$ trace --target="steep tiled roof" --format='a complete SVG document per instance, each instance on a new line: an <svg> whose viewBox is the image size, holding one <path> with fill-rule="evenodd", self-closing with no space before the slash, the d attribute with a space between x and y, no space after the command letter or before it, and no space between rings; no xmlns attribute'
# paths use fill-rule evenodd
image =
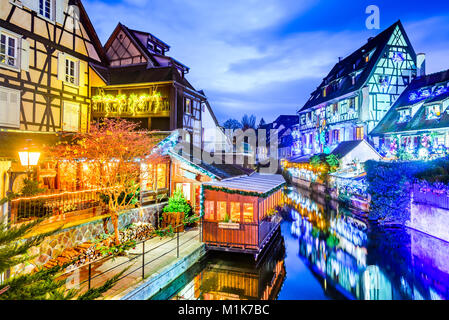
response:
<svg viewBox="0 0 449 320"><path fill-rule="evenodd" d="M174 66L164 67L148 68L147 63L120 67L115 67L105 68L100 66L92 65L92 66L102 77L106 81L108 85L121 85L141 83L175 81L193 90L195 90L191 84L185 78L180 75L178 71Z"/></svg>
<svg viewBox="0 0 449 320"><path fill-rule="evenodd" d="M353 141L349 141L341 142L332 152L332 154L338 156L339 158L343 158L344 157L350 152L358 146L364 141L362 140L355 140Z"/></svg>
<svg viewBox="0 0 449 320"><path fill-rule="evenodd" d="M412 47L403 27L401 22L398 21L375 37L370 39L367 43L347 57L343 59L333 67L329 74L325 77L319 87L312 93L310 98L300 111L306 110L325 102L345 95L360 89L364 86L383 52L396 27L399 27L407 43ZM339 82L336 89L332 91L328 90L325 98L323 95L323 89L337 79ZM352 84L352 74L357 73L355 84ZM367 64L364 57L368 54L372 55ZM415 53L412 51L412 58L415 59Z"/></svg>

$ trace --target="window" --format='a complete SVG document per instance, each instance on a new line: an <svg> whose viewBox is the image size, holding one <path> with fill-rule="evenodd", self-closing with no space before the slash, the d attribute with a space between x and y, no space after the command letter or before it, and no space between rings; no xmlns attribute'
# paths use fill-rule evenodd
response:
<svg viewBox="0 0 449 320"><path fill-rule="evenodd" d="M18 67L18 38L7 34L1 31L0 36L0 64L16 68Z"/></svg>
<svg viewBox="0 0 449 320"><path fill-rule="evenodd" d="M335 144L340 142L340 130L334 130L333 133L333 143Z"/></svg>
<svg viewBox="0 0 449 320"><path fill-rule="evenodd" d="M356 130L356 140L363 140L364 138L364 127L357 127Z"/></svg>
<svg viewBox="0 0 449 320"><path fill-rule="evenodd" d="M0 126L19 128L20 126L20 91L2 87L0 87Z"/></svg>
<svg viewBox="0 0 449 320"><path fill-rule="evenodd" d="M222 201L218 201L220 202L217 202L217 220L220 221L224 221L227 214L227 203Z"/></svg>
<svg viewBox="0 0 449 320"><path fill-rule="evenodd" d="M182 191L184 196L187 201L191 201L191 184L189 183L177 183L176 186L176 190L180 190Z"/></svg>
<svg viewBox="0 0 449 320"><path fill-rule="evenodd" d="M59 55L58 62L59 66L58 67L58 79L70 85L76 86L80 86L80 63L79 59L77 59L66 54L61 52Z"/></svg>
<svg viewBox="0 0 449 320"><path fill-rule="evenodd" d="M80 105L75 103L65 102L64 105L63 121L63 125L62 127L63 131L72 132L78 132L79 130L80 112Z"/></svg>
<svg viewBox="0 0 449 320"><path fill-rule="evenodd" d="M254 221L254 207L252 203L244 203L243 206L243 218L245 223L250 223Z"/></svg>
<svg viewBox="0 0 449 320"><path fill-rule="evenodd" d="M207 220L214 220L214 201L205 201L205 214L204 218Z"/></svg>
<svg viewBox="0 0 449 320"><path fill-rule="evenodd" d="M154 190L154 168L153 164L150 164L142 163L141 168L141 179L142 183L141 183L143 191L150 191Z"/></svg>
<svg viewBox="0 0 449 320"><path fill-rule="evenodd" d="M157 189L163 189L167 188L167 176L166 172L167 170L167 166L165 163L161 163L157 165Z"/></svg>
<svg viewBox="0 0 449 320"><path fill-rule="evenodd" d="M192 100L188 98L186 98L185 101L184 112L190 114L192 110Z"/></svg>
<svg viewBox="0 0 449 320"><path fill-rule="evenodd" d="M232 222L235 223L240 223L240 216L241 212L240 207L240 202L231 202L231 213L230 217Z"/></svg>
<svg viewBox="0 0 449 320"><path fill-rule="evenodd" d="M411 119L411 109L405 109L403 110L399 110L399 116L398 123L402 123L407 122Z"/></svg>
<svg viewBox="0 0 449 320"><path fill-rule="evenodd" d="M429 120L438 119L441 115L441 106L439 105L432 105L426 107L426 119Z"/></svg>
<svg viewBox="0 0 449 320"><path fill-rule="evenodd" d="M74 61L70 59L66 59L65 81L65 82L76 85L76 66L75 61Z"/></svg>
<svg viewBox="0 0 449 320"><path fill-rule="evenodd" d="M51 0L39 0L39 14L44 17L48 19L52 19L53 9L53 1Z"/></svg>

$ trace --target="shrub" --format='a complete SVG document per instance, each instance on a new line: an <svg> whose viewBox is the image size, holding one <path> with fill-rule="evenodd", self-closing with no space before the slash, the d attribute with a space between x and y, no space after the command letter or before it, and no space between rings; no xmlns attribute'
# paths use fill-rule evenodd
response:
<svg viewBox="0 0 449 320"><path fill-rule="evenodd" d="M185 198L181 190L178 190L174 192L173 196L169 198L168 203L168 205L164 207L163 212L183 212L187 216L191 215L193 210L191 206Z"/></svg>

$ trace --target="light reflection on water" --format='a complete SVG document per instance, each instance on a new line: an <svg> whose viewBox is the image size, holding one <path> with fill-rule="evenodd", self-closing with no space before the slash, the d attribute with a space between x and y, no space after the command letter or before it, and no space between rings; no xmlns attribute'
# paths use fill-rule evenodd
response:
<svg viewBox="0 0 449 320"><path fill-rule="evenodd" d="M289 299L293 300L350 299L373 300L420 299L449 299L449 243L437 239L413 230L401 228L382 228L368 225L365 220L363 214L346 209L335 202L312 196L308 192L298 189L290 188L285 197L284 220L281 226L281 234L267 252L266 258L256 265L249 256L234 254L212 253L181 277L169 288L162 291L156 299L203 299L207 300L230 299Z"/></svg>

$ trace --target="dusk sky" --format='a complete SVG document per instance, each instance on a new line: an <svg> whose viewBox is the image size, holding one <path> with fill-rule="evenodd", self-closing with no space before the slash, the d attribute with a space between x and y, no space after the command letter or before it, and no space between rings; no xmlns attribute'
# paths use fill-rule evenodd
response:
<svg viewBox="0 0 449 320"><path fill-rule="evenodd" d="M104 45L119 21L132 29L150 32L171 46L168 54L191 68L188 79L197 90L204 90L220 122L230 118L240 119L245 113L257 115L257 123L262 116L268 123L281 114L294 114L308 99L311 93L320 83L340 57L344 57L363 45L367 40L400 19L403 23L416 52L425 52L427 56L427 72L432 73L449 68L449 1L419 0L398 1L382 0L367 1L363 0L344 1L338 0L219 0L84 0L83 3ZM380 30L368 30L364 24L368 16L365 12L368 5L377 5L380 9Z"/></svg>

